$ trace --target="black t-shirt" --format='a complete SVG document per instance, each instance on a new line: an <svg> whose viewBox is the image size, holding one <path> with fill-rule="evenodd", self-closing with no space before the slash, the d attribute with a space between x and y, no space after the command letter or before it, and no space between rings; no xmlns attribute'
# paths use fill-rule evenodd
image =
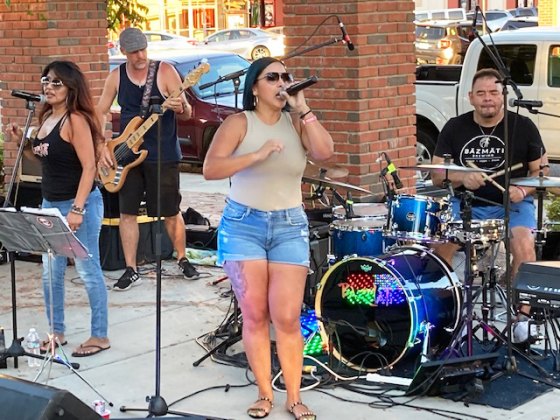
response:
<svg viewBox="0 0 560 420"><path fill-rule="evenodd" d="M481 168L496 171L504 169L505 161L504 125L503 120L493 128L480 127L473 119L473 111L472 111L449 120L440 133L434 155L440 157L449 154L455 164L467 167L469 161ZM522 163L523 167L512 172L511 178L527 176L529 162L539 159L545 151L539 131L533 122L528 118L508 111L508 130L510 157L510 167L518 163ZM495 186L489 183L475 191L475 196L499 203L503 203L503 195ZM495 178L500 185L504 185L504 176ZM490 205L481 201L475 201L474 205ZM462 186L455 191L463 191L466 189Z"/></svg>

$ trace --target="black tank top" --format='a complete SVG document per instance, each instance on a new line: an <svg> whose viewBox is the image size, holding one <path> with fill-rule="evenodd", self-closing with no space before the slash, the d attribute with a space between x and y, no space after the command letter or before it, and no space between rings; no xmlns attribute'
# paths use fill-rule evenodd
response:
<svg viewBox="0 0 560 420"><path fill-rule="evenodd" d="M75 198L82 173L82 168L81 163L72 144L63 140L60 134L61 128L68 116L64 115L48 135L42 139L36 138L32 141L33 153L40 159L42 166L42 182L41 187L43 197L50 201L63 201Z"/></svg>
<svg viewBox="0 0 560 420"><path fill-rule="evenodd" d="M140 87L129 80L126 70L126 63L122 63L119 68L120 78L117 100L121 108L120 130L121 134L129 122L135 117L140 115L144 86ZM161 149L163 162L178 162L181 158L181 154L177 137L177 129L175 113L170 110L164 112L161 121ZM157 122L144 136L144 141L141 148L148 150L146 161L157 162ZM158 96L163 103L164 98L157 85L157 76L159 69L159 63L158 61L152 87L151 96Z"/></svg>

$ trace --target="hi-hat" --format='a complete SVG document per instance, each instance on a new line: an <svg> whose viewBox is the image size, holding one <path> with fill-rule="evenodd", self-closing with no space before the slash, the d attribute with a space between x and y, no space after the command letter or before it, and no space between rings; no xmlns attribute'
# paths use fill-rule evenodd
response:
<svg viewBox="0 0 560 420"><path fill-rule="evenodd" d="M453 163L439 163L437 164L421 164L414 166L400 166L399 169L404 169L420 171L423 170L444 170L462 172L483 172L490 173L494 171L479 168L475 168L460 166Z"/></svg>
<svg viewBox="0 0 560 420"><path fill-rule="evenodd" d="M336 165L321 163L316 163L309 160L304 172L304 176L315 178L321 178L325 177L331 179L337 179L346 177L350 173L347 169Z"/></svg>
<svg viewBox="0 0 560 420"><path fill-rule="evenodd" d="M560 177L555 177L538 176L534 177L530 177L518 178L511 179L510 183L513 185L520 186L542 188L549 188L560 187Z"/></svg>
<svg viewBox="0 0 560 420"><path fill-rule="evenodd" d="M341 188L352 191L356 192L360 192L368 194L373 194L371 192L363 188L349 184L333 180L326 178L313 177L304 175L301 181L313 184L322 185L332 188Z"/></svg>

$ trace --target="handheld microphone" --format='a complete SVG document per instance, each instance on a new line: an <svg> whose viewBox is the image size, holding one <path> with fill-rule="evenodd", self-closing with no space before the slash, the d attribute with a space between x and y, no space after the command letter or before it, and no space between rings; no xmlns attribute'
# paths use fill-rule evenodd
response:
<svg viewBox="0 0 560 420"><path fill-rule="evenodd" d="M350 38L343 23L339 17L337 15L336 19L337 18L339 24L340 30L341 28L343 42L347 45L349 51L350 50L351 51L355 49L354 45L350 39Z"/></svg>
<svg viewBox="0 0 560 420"><path fill-rule="evenodd" d="M536 108L541 107L543 106L543 102L538 100L527 100L510 98L509 102L509 106L514 107L520 107L530 109L534 107Z"/></svg>
<svg viewBox="0 0 560 420"><path fill-rule="evenodd" d="M394 181L396 188L399 189L403 188L403 184L398 175L396 167L391 161L387 153L384 153L385 159L387 161L388 165L387 170L389 174L391 174L392 177Z"/></svg>
<svg viewBox="0 0 560 420"><path fill-rule="evenodd" d="M299 91L308 87L316 83L317 83L318 79L316 76L312 76L312 77L296 83L290 86L286 89L286 93L288 93L288 95L292 96L296 95Z"/></svg>
<svg viewBox="0 0 560 420"><path fill-rule="evenodd" d="M44 95L40 94L35 94L27 92L20 90L12 90L11 93L12 96L34 102L38 102L42 104L46 102L46 99Z"/></svg>

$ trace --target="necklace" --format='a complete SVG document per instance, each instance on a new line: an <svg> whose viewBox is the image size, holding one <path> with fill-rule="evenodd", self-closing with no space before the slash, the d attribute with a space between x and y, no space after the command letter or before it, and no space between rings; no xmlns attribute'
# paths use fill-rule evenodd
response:
<svg viewBox="0 0 560 420"><path fill-rule="evenodd" d="M492 128L490 134L486 134L480 124L477 124L483 136L484 136L482 140L485 142L489 142L490 138L494 133L499 123Z"/></svg>
<svg viewBox="0 0 560 420"><path fill-rule="evenodd" d="M132 83L140 88L142 88L145 84L145 78L143 82L139 82L135 79L133 79L131 75L131 71L129 69L128 64L128 62L126 66L127 72L127 74L129 79Z"/></svg>

